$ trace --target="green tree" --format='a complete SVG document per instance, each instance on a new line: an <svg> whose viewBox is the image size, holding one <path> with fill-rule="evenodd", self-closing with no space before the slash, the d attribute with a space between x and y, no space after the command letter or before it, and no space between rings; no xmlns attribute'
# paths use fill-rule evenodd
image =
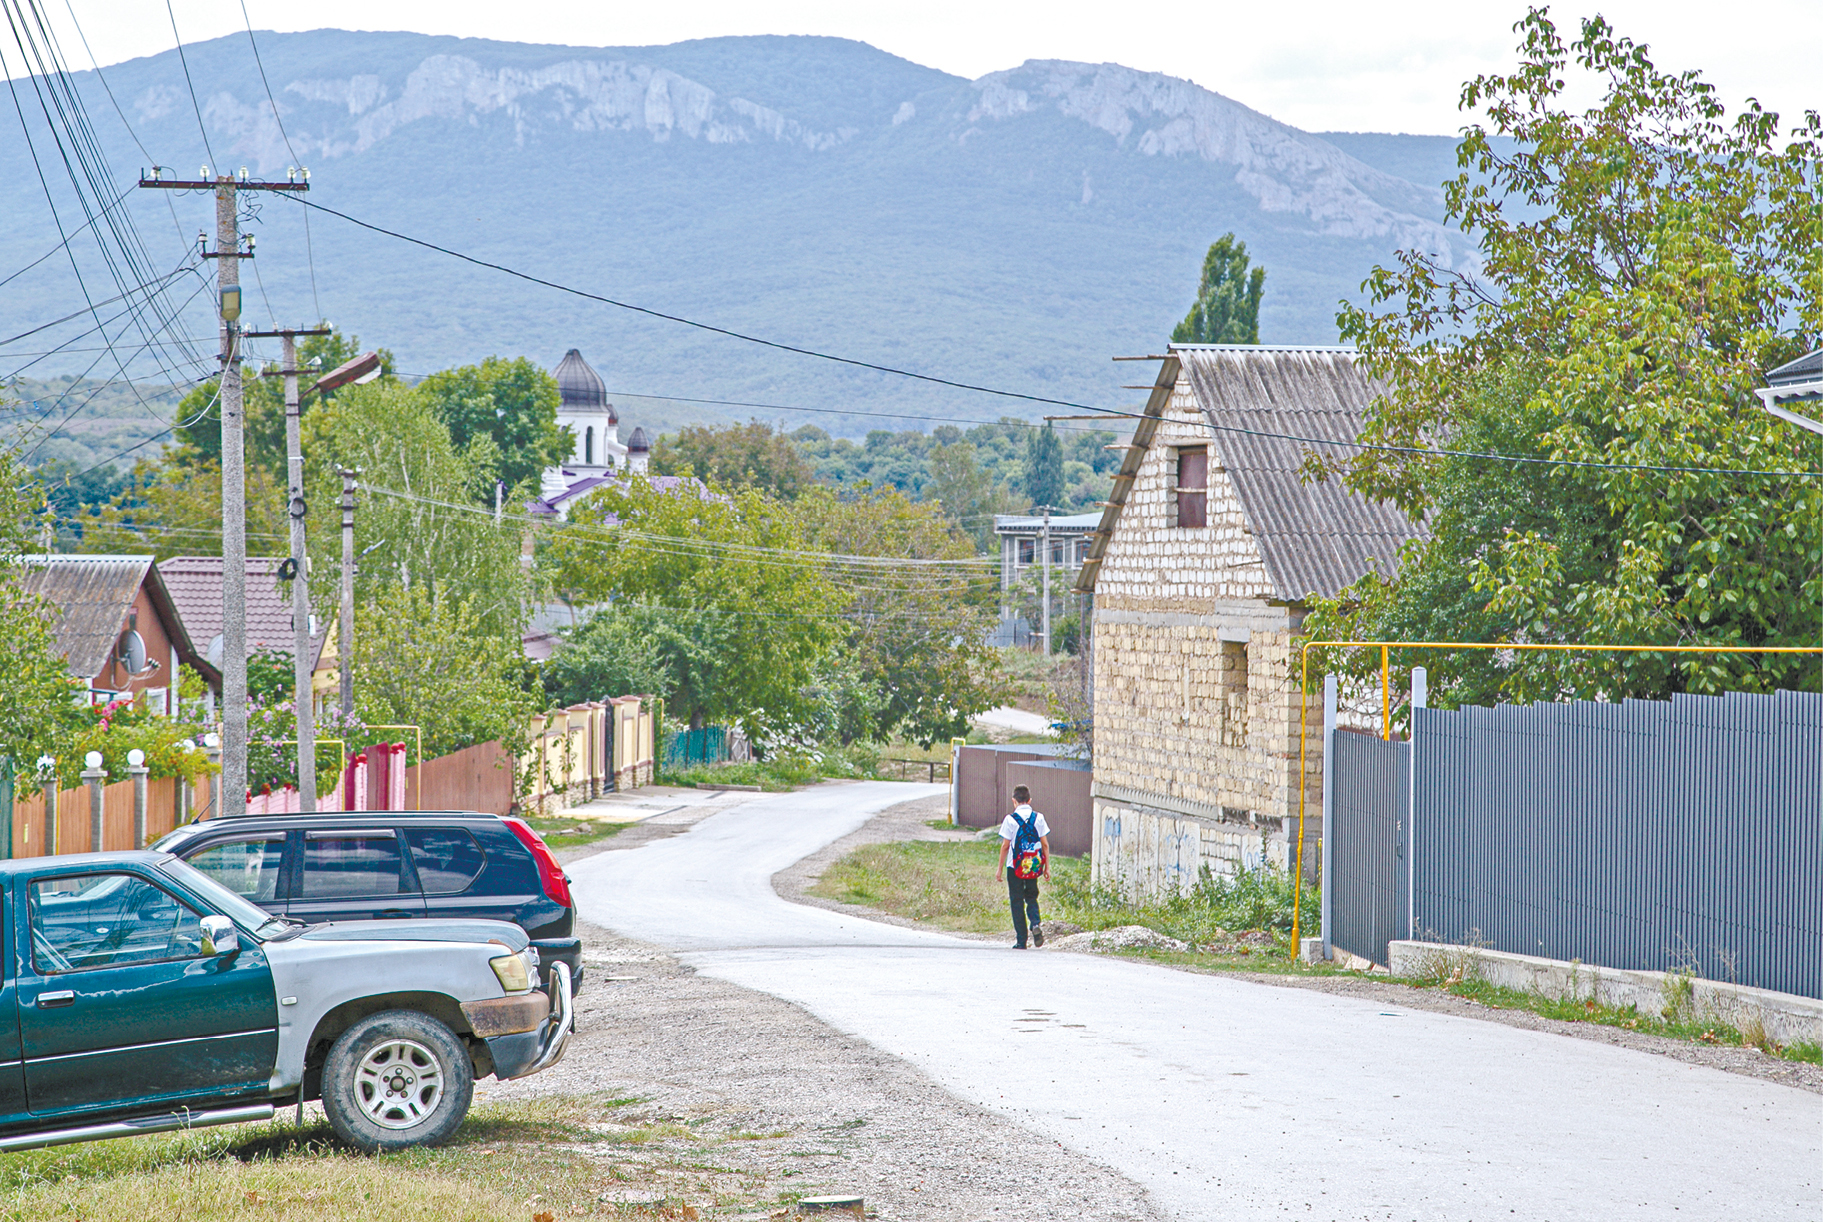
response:
<svg viewBox="0 0 1823 1222"><path fill-rule="evenodd" d="M28 478L16 447L0 447L0 688L0 755L9 755L24 768L30 768L40 756L51 750L58 734L75 727L80 711L75 704L84 689L70 674L58 649L49 622L55 611L46 600L26 592L16 575L25 548L29 546L35 521L44 510L41 487Z"/></svg>
<svg viewBox="0 0 1823 1222"><path fill-rule="evenodd" d="M1463 172L1445 188L1450 214L1478 239L1486 260L1477 273L1410 251L1368 279L1369 306L1344 308L1338 322L1388 388L1369 411L1363 440L1421 450L1446 437L1454 447L1615 466L1522 465L1381 450L1335 464L1352 487L1428 519L1431 537L1322 607L1306 626L1319 635L1678 645L1815 645L1823 596L1823 485L1800 474L1823 466L1818 444L1763 412L1752 392L1764 370L1813 344L1823 327L1823 206L1814 169L1823 150L1823 122L1813 110L1789 130L1753 102L1733 120L1698 73L1666 74L1600 19L1588 20L1568 47L1541 9L1522 20L1521 68L1468 82L1462 104L1485 109L1492 125L1468 127L1458 153ZM1670 692L1820 687L1818 662L1798 656L1513 653L1449 658L1433 687L1445 701L1660 696ZM1582 70L1599 86L1600 101L1581 113L1564 104Z"/></svg>
<svg viewBox="0 0 1823 1222"><path fill-rule="evenodd" d="M521 530L496 524L483 505L491 506L496 459L491 438L482 435L459 450L434 406L417 390L392 381L348 387L304 418L310 555L316 557L311 596L317 608L336 607L339 597L340 521L335 509L340 496L339 468L359 469L362 490L356 513L355 543L362 556L356 578L357 603L372 604L393 587L414 588L462 609L488 636L517 643L528 619L532 588L521 558Z"/></svg>
<svg viewBox="0 0 1823 1222"><path fill-rule="evenodd" d="M787 501L795 498L815 480L810 464L792 437L756 420L745 425L683 427L677 435L662 435L653 446L651 461L654 474L693 474L715 488L753 488Z"/></svg>
<svg viewBox="0 0 1823 1222"><path fill-rule="evenodd" d="M1263 267L1251 267L1245 244L1229 233L1214 241L1205 257L1196 299L1184 320L1174 329L1170 339L1175 343L1214 344L1257 344L1259 340L1258 317L1266 271Z"/></svg>
<svg viewBox="0 0 1823 1222"><path fill-rule="evenodd" d="M356 700L362 721L367 725L406 724L422 727L425 757L432 758L478 743L501 740L512 753L523 749L530 719L540 703L520 685L522 655L519 639L500 635L468 602L421 585L387 587L357 606L354 663Z"/></svg>
<svg viewBox="0 0 1823 1222"><path fill-rule="evenodd" d="M967 732L969 718L999 702L1004 685L997 654L986 646L999 579L996 566L976 560L974 545L947 522L937 504L913 501L890 486L858 496L839 496L825 487L813 489L798 501L810 542L843 559L833 565L833 581L845 593L845 628L839 652L831 658L817 684L846 742L856 737L887 738L900 733L922 744Z"/></svg>
<svg viewBox="0 0 1823 1222"><path fill-rule="evenodd" d="M553 376L526 358L488 357L479 364L465 366L429 375L416 388L447 427L455 447L464 449L483 436L491 441L494 465L486 483L490 491L496 478L510 489L529 481L535 483L543 469L569 458L576 439L556 422L561 393Z"/></svg>
<svg viewBox="0 0 1823 1222"><path fill-rule="evenodd" d="M622 603L600 609L583 624L565 633L564 643L544 667L542 680L553 705L564 706L612 697L636 694L668 699L681 687L702 685L699 673L711 659L702 656L697 644L663 607Z"/></svg>
<svg viewBox="0 0 1823 1222"><path fill-rule="evenodd" d="M665 639L673 687L669 711L692 725L741 723L758 739L794 734L810 720L809 688L818 663L836 635L842 598L826 573L827 563L809 548L798 516L789 506L750 489L723 495L699 493L692 485L663 492L642 478L620 487L604 486L576 507L567 526L553 530L543 550L555 586L576 604L630 604L657 609L673 631Z"/></svg>
<svg viewBox="0 0 1823 1222"><path fill-rule="evenodd" d="M1048 505L1057 508L1062 506L1066 495L1063 450L1054 429L1048 427L1031 430L1027 436L1025 451L1025 473L1024 488L1035 509Z"/></svg>
<svg viewBox="0 0 1823 1222"><path fill-rule="evenodd" d="M993 518L997 513L1015 513L1023 506L979 464L976 446L963 440L959 440L933 448L928 459L930 478L924 489L925 496L939 504L951 525L972 539L978 552L990 552L994 542Z"/></svg>
<svg viewBox="0 0 1823 1222"><path fill-rule="evenodd" d="M216 460L170 455L137 463L124 488L106 504L95 506L71 520L82 534L76 550L91 553L151 553L161 560L180 555L220 555L222 547L222 476ZM266 466L249 464L245 476L245 530L248 555L281 556L288 551L285 487Z"/></svg>

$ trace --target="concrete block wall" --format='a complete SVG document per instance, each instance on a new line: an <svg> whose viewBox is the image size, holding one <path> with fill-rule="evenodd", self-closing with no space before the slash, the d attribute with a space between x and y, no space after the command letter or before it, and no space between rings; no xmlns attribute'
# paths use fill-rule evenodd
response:
<svg viewBox="0 0 1823 1222"><path fill-rule="evenodd" d="M1226 876L1267 866L1289 870L1293 837L1280 830L1148 808L1138 803L1098 797L1094 801L1091 882L1138 901L1160 900L1192 889L1206 867L1214 875Z"/></svg>

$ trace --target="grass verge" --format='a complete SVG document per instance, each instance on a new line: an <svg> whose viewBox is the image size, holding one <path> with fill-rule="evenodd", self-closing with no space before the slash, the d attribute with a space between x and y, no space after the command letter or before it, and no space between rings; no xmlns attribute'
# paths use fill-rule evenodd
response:
<svg viewBox="0 0 1823 1222"><path fill-rule="evenodd" d="M566 849L594 843L617 834L630 824L571 818L551 818L531 817L527 821L540 835L548 846L554 849Z"/></svg>
<svg viewBox="0 0 1823 1222"><path fill-rule="evenodd" d="M871 744L854 744L846 747L818 748L798 748L777 752L766 759L747 762L695 766L683 769L660 769L657 778L658 784L683 786L756 785L766 792L785 792L826 779L879 779L881 752Z"/></svg>
<svg viewBox="0 0 1823 1222"><path fill-rule="evenodd" d="M0 1222L66 1217L95 1222L141 1222L151 1216L198 1222L256 1217L315 1222L488 1222L583 1217L690 1218L789 1206L802 1192L775 1192L764 1168L725 1166L727 1152L746 1152L784 1134L721 1133L713 1123L651 1114L638 1099L565 1098L476 1107L450 1145L371 1157L342 1146L321 1117L300 1127L286 1121L69 1146L0 1156Z"/></svg>

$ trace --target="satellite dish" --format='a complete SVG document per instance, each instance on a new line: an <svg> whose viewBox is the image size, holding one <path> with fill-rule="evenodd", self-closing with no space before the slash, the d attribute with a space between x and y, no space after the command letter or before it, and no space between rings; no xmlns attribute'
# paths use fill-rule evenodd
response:
<svg viewBox="0 0 1823 1222"><path fill-rule="evenodd" d="M146 669L148 655L143 638L133 628L122 632L117 649L117 658L129 674L138 674Z"/></svg>
<svg viewBox="0 0 1823 1222"><path fill-rule="evenodd" d="M218 633L211 640L206 653L207 658L211 665L219 669L222 663L224 640L223 634Z"/></svg>

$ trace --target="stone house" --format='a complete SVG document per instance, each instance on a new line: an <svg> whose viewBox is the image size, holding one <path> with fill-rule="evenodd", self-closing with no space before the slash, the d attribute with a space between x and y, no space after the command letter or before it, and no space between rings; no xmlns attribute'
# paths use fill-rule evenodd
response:
<svg viewBox="0 0 1823 1222"><path fill-rule="evenodd" d="M1163 359L1076 585L1091 609L1093 683L1093 873L1096 881L1143 897L1192 886L1204 865L1219 873L1293 859L1298 811L1300 688L1295 642L1312 596L1330 596L1376 566L1391 571L1401 545L1421 531L1395 509L1351 494L1338 481L1308 482L1299 474L1309 445L1264 434L1352 442L1379 385L1357 366L1352 350L1336 348L1174 345ZM1306 870L1314 871L1321 821L1321 689L1313 682L1312 715L1317 726L1306 751Z"/></svg>

